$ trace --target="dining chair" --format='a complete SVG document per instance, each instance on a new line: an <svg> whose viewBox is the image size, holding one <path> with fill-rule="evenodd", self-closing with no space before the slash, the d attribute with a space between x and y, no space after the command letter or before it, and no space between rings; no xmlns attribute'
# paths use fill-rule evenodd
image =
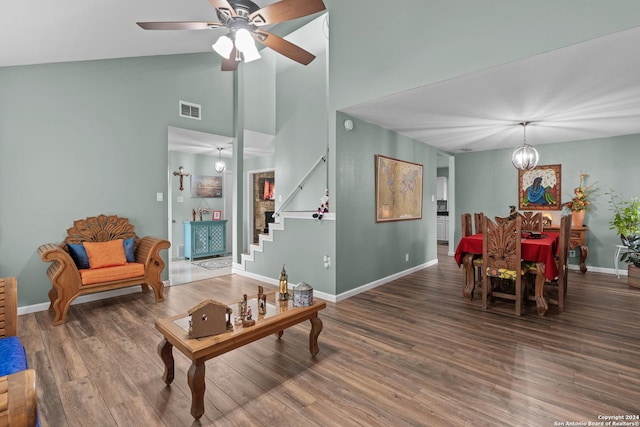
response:
<svg viewBox="0 0 640 427"><path fill-rule="evenodd" d="M487 277L486 283L482 288L482 307L487 310L489 297L493 300L497 298L513 300L515 304L515 316L521 316L523 299L522 280L523 273L521 251L521 218L517 216L515 220L495 223L485 216L483 231L483 269Z"/></svg>
<svg viewBox="0 0 640 427"><path fill-rule="evenodd" d="M482 286L482 254L467 254L467 256L471 257L474 270L473 277L466 278L465 276L463 290L463 294L465 294L465 288L468 281L473 280L473 289L474 289L478 286ZM472 227L471 213L463 213L461 216L461 231L462 237L470 236L473 234ZM469 298L473 300L473 290L469 293ZM476 233L480 233L482 229L476 229Z"/></svg>
<svg viewBox="0 0 640 427"><path fill-rule="evenodd" d="M485 216L483 212L478 212L480 213L474 213L474 221L475 233L481 233L482 231L484 220L484 216Z"/></svg>
<svg viewBox="0 0 640 427"><path fill-rule="evenodd" d="M482 271L483 264L483 260L481 256L476 256L473 260L474 267L477 269L477 280L479 285L482 285L482 280L483 276ZM474 213L474 221L475 233L481 233L483 230L484 218L485 216L483 212Z"/></svg>
<svg viewBox="0 0 640 427"><path fill-rule="evenodd" d="M570 246L570 242L572 219L572 215L565 215L561 217L560 232L557 255L555 257L556 264L558 271L558 277L552 281L545 280L543 291L547 302L558 306L558 309L561 313L564 309L564 300L567 294L568 280L568 262ZM528 269L528 273L532 274L535 278L537 271L534 264ZM534 295L528 295L528 299L535 300Z"/></svg>
<svg viewBox="0 0 640 427"><path fill-rule="evenodd" d="M543 219L541 211L536 213L529 211L521 213L519 212L516 214L521 217L522 221L522 231L526 231L543 232Z"/></svg>
<svg viewBox="0 0 640 427"><path fill-rule="evenodd" d="M471 214L469 213L462 213L461 216L461 233L462 237L470 236L473 234L472 229Z"/></svg>
<svg viewBox="0 0 640 427"><path fill-rule="evenodd" d="M508 222L513 220L513 218L507 217L503 217L495 216L494 218L496 223L499 224L504 224ZM484 230L484 225L483 228Z"/></svg>

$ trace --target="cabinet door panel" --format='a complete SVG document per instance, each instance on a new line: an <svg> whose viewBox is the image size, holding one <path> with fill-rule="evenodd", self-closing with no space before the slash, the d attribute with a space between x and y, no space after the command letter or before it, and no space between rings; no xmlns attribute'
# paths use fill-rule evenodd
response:
<svg viewBox="0 0 640 427"><path fill-rule="evenodd" d="M194 256L210 252L209 249L209 235L208 228L205 226L198 225L193 227L193 232L194 234L193 238L194 252Z"/></svg>

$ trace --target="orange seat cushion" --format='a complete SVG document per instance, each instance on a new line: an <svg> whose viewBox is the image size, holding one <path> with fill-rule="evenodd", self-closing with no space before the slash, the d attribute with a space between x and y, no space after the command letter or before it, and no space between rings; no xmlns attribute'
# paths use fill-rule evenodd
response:
<svg viewBox="0 0 640 427"><path fill-rule="evenodd" d="M79 270L81 278L82 284L86 285L106 282L126 279L144 276L145 272L144 268L144 264L138 263L127 263L123 265L94 269L94 268Z"/></svg>
<svg viewBox="0 0 640 427"><path fill-rule="evenodd" d="M85 242L83 243L89 259L89 265L91 269L123 265L127 263L124 247L124 241L120 239L103 242Z"/></svg>

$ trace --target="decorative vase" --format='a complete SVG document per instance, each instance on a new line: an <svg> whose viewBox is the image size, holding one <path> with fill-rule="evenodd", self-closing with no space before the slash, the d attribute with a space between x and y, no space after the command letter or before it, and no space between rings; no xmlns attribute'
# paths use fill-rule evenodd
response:
<svg viewBox="0 0 640 427"><path fill-rule="evenodd" d="M586 211L584 210L580 210L582 211L573 211L572 214L572 226L576 227L580 227L584 225L584 220Z"/></svg>

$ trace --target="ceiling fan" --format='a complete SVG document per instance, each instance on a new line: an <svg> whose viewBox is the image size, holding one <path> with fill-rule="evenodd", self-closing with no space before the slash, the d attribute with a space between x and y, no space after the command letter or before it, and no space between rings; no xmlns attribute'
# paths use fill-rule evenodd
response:
<svg viewBox="0 0 640 427"><path fill-rule="evenodd" d="M146 30L201 30L225 27L229 29L229 34L220 37L212 47L217 52L223 57L221 71L232 71L236 70L240 62L249 62L261 57L253 40L257 41L285 56L304 65L308 64L316 57L302 48L280 37L258 28L267 25L274 24L310 15L326 9L322 0L282 0L261 8L250 0L209 0L210 4L215 7L220 22L194 21L168 22L137 22L139 26Z"/></svg>

